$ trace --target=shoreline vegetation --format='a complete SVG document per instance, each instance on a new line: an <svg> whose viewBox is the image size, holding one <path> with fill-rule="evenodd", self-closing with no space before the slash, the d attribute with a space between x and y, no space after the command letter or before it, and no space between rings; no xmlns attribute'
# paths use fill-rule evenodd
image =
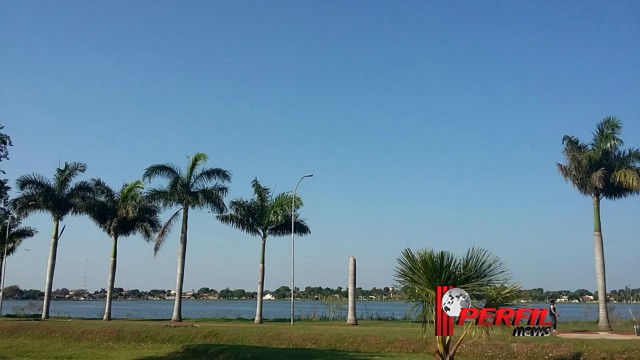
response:
<svg viewBox="0 0 640 360"><path fill-rule="evenodd" d="M7 317L0 319L0 351L2 358L59 359L81 359L90 358L113 359L293 359L416 359L429 357L435 347L435 339L428 330L426 343L417 335L421 326L419 322L403 321L360 321L358 326L346 326L344 321L300 321L292 328L286 319L265 320L263 325L255 326L252 319L240 320L216 319L185 319L180 323L163 320L113 320L109 322L83 319L53 318L47 320ZM466 339L455 358L460 360L483 359L546 359L559 360L593 358L602 359L625 359L640 358L640 346L634 341L568 339L552 336L531 338L511 336L511 327L497 327L492 333ZM598 331L596 322L569 322L562 324L561 333L588 333ZM633 326L630 321L614 325L614 333L631 334Z"/></svg>
<svg viewBox="0 0 640 360"><path fill-rule="evenodd" d="M238 300L230 299L207 300L197 299L186 299L184 303L185 316L191 319L246 319L253 318L255 309L255 300L251 299ZM416 307L417 303L396 300L386 301L365 300L357 302L358 311L356 315L358 320L389 321L403 320L412 321L419 319L420 310ZM124 320L168 320L173 300L169 299L157 300L142 299L136 300L114 300L113 318ZM348 302L343 299L326 301L318 300L296 300L296 310L295 319L303 321L311 320L320 321L347 320ZM77 319L96 319L102 316L105 300L67 300L52 301L52 316L60 318ZM587 303L570 303L558 304L562 316L561 323L576 321L590 322L597 318L597 301ZM41 303L36 300L11 300L5 304L4 316L8 318L35 318L41 309ZM616 323L640 319L640 303L609 303L609 310L612 322ZM273 321L277 319L290 319L290 300L265 300L266 308L264 318ZM506 303L499 307L516 308L546 308L549 303L538 302L534 303Z"/></svg>
<svg viewBox="0 0 640 360"><path fill-rule="evenodd" d="M555 299L560 303L598 303L598 294L585 289L572 290L557 290L545 291L541 288L519 290L511 303L535 303L546 302L550 299ZM219 291L208 287L203 287L198 290L191 290L182 293L182 299L187 300L256 300L256 292L247 291L243 289L234 289L226 288ZM133 289L127 289L115 287L113 300L175 300L175 291L160 289L145 290ZM392 287L375 288L368 290L356 287L356 297L358 301L406 301L410 298L403 289L396 289ZM302 290L296 288L296 300L347 301L347 290L340 287L335 289L309 286ZM62 288L52 291L52 300L105 300L107 295L106 289L102 289L91 292L85 289L73 289ZM37 289L22 289L17 285L12 285L4 288L4 300L43 300L44 292ZM626 286L624 289L612 290L607 295L607 303L640 303L640 288L632 289ZM274 290L265 290L263 300L290 300L290 287L282 286Z"/></svg>

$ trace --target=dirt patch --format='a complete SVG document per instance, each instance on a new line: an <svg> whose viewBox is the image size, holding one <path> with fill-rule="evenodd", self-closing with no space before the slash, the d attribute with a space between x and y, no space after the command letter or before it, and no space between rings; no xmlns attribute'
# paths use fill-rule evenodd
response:
<svg viewBox="0 0 640 360"><path fill-rule="evenodd" d="M555 335L561 338L572 339L600 339L623 340L640 340L640 336L636 336L635 334L623 333L592 332L573 332L571 333L559 333Z"/></svg>

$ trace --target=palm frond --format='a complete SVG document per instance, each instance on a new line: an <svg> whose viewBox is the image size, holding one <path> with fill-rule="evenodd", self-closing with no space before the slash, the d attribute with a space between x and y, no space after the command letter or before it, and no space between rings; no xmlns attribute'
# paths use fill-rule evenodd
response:
<svg viewBox="0 0 640 360"><path fill-rule="evenodd" d="M63 194L62 202L68 202L69 210L65 213L64 213L63 217L70 212L74 214L83 214L83 204L89 202L94 194L93 187L89 181L78 181L68 187L66 194Z"/></svg>
<svg viewBox="0 0 640 360"><path fill-rule="evenodd" d="M192 208L205 208L216 214L224 214L227 210L226 204L224 202L224 198L228 191L228 187L221 185L216 185L201 189L191 193L189 204Z"/></svg>
<svg viewBox="0 0 640 360"><path fill-rule="evenodd" d="M29 214L37 212L47 212L46 207L42 206L38 203L41 199L36 193L26 192L28 193L23 193L15 198L10 202L10 208L14 210L15 214L18 218L22 218Z"/></svg>
<svg viewBox="0 0 640 360"><path fill-rule="evenodd" d="M487 287L505 282L509 280L509 271L500 259L486 250L481 248L472 247L467 252L460 262L461 269L460 282L465 283L466 289L471 294L482 294Z"/></svg>
<svg viewBox="0 0 640 360"><path fill-rule="evenodd" d="M137 180L129 184L124 183L117 193L101 179L91 179L91 184L93 191L93 195L90 199L83 203L82 212L86 214L104 231L111 237L124 237L139 233L148 241L152 236L161 227L158 215L160 211L159 207L150 203L144 196L142 192L144 186L141 180Z"/></svg>
<svg viewBox="0 0 640 360"><path fill-rule="evenodd" d="M35 228L27 226L24 226L20 227L19 224L14 224L18 226L13 229L10 229L9 240L16 239L23 240L34 237L38 232ZM6 237L6 228L4 232L4 233Z"/></svg>
<svg viewBox="0 0 640 360"><path fill-rule="evenodd" d="M64 167L57 169L54 178L54 186L57 190L57 192L62 193L66 192L71 185L73 179L82 173L86 172L86 164L78 162L74 162L70 163L65 162Z"/></svg>
<svg viewBox="0 0 640 360"><path fill-rule="evenodd" d="M275 236L285 236L291 234L291 216L286 216L279 222L270 227L268 234ZM309 235L311 232L309 227L304 219L300 219L296 213L294 216L294 233L299 236Z"/></svg>
<svg viewBox="0 0 640 360"><path fill-rule="evenodd" d="M120 191L120 202L127 202L133 197L137 197L141 194L144 189L144 184L142 180L138 179L128 184L125 183Z"/></svg>
<svg viewBox="0 0 640 360"><path fill-rule="evenodd" d="M3 221L0 227L0 260L3 256L5 247L6 245L6 254L9 256L15 253L24 240L34 237L39 232L34 228L26 226L21 226L20 220L15 220L11 222L10 221L9 236L7 240L7 222Z"/></svg>
<svg viewBox="0 0 640 360"><path fill-rule="evenodd" d="M143 181L148 182L157 177L168 179L171 181L171 179L179 178L183 177L182 176L181 170L172 164L155 164L146 168L146 169L143 175Z"/></svg>
<svg viewBox="0 0 640 360"><path fill-rule="evenodd" d="M614 172L612 175L612 180L617 186L625 188L630 189L632 193L636 193L640 192L640 170L631 168L627 168Z"/></svg>
<svg viewBox="0 0 640 360"><path fill-rule="evenodd" d="M227 170L219 168L205 168L196 174L192 179L191 184L193 189L197 189L206 187L212 183L225 183L231 181L231 173Z"/></svg>
<svg viewBox="0 0 640 360"><path fill-rule="evenodd" d="M620 149L623 144L620 135L622 128L621 122L614 117L607 117L597 124L591 144L583 144L577 138L566 135L563 139L565 164L557 164L558 170L565 180L569 182L582 194L600 199L605 198L613 200L626 197L640 192L640 150L634 148L626 150Z"/></svg>
<svg viewBox="0 0 640 360"><path fill-rule="evenodd" d="M499 284L501 285L491 286L487 287L484 292L484 302L483 307L490 308L496 308L504 306L518 299L521 289L518 284Z"/></svg>
<svg viewBox="0 0 640 360"><path fill-rule="evenodd" d="M135 218L140 207L146 200L143 195L144 184L141 180L137 180L129 184L124 183L118 194L118 199L117 204L119 216L125 218Z"/></svg>
<svg viewBox="0 0 640 360"><path fill-rule="evenodd" d="M89 182L94 194L94 198L100 199L111 200L115 199L116 195L114 190L107 184L101 179L97 178L92 178Z"/></svg>
<svg viewBox="0 0 640 360"><path fill-rule="evenodd" d="M269 188L265 186L261 185L257 178L254 178L251 184L254 194L254 200L258 205L259 203L264 210L268 205L271 200L271 192Z"/></svg>
<svg viewBox="0 0 640 360"><path fill-rule="evenodd" d="M254 194L253 198L249 199L234 199L229 204L230 214L218 216L219 221L232 226L252 235L260 235L261 237L274 236L283 236L291 234L291 207L293 199L289 193L284 193L278 194L274 199L269 188L261 185L257 178L252 181L252 187ZM294 216L294 232L301 236L310 234L310 229L305 220L300 219L296 213ZM296 196L294 205L297 210L302 204L301 199Z"/></svg>
<svg viewBox="0 0 640 360"><path fill-rule="evenodd" d="M166 240L167 237L176 221L179 219L179 214L183 209L181 208L174 213L161 228L156 237L154 245L154 255L156 255Z"/></svg>
<svg viewBox="0 0 640 360"><path fill-rule="evenodd" d="M28 175L23 175L17 178L16 183L17 189L22 192L53 192L53 186L52 181L39 174L30 174Z"/></svg>
<svg viewBox="0 0 640 360"><path fill-rule="evenodd" d="M154 205L149 204L143 207L140 211L139 218L141 219L136 224L136 230L142 237L146 241L151 241L154 234L158 232L162 227L158 215L160 211L158 207Z"/></svg>
<svg viewBox="0 0 640 360"><path fill-rule="evenodd" d="M591 144L594 150L601 151L614 151L624 144L620 136L622 128L622 124L617 118L609 116L604 119L596 125L596 129L593 135L592 143Z"/></svg>
<svg viewBox="0 0 640 360"><path fill-rule="evenodd" d="M163 187L150 188L146 193L145 196L150 202L160 204L164 208L165 208L180 204L180 202L172 196L172 194L167 188Z"/></svg>
<svg viewBox="0 0 640 360"><path fill-rule="evenodd" d="M186 172L185 177L188 183L193 183L193 179L195 175L195 171L197 167L207 162L209 157L204 153L199 152L190 157Z"/></svg>
<svg viewBox="0 0 640 360"><path fill-rule="evenodd" d="M261 235L259 226L250 215L247 215L252 213L248 210L236 208L234 212L228 214L218 215L217 218L220 222L224 224L229 225L246 233L250 235L257 236Z"/></svg>
<svg viewBox="0 0 640 360"><path fill-rule="evenodd" d="M20 206L20 215L26 215L35 212L49 212L54 219L62 220L67 215L72 212L77 214L81 209L81 202L89 199L93 193L89 182L82 181L72 184L73 178L82 173L86 167L83 163L65 163L65 168L57 168L54 182L41 176L36 174L30 175L24 175L18 178L17 182L18 188L22 193L13 201L14 206Z"/></svg>

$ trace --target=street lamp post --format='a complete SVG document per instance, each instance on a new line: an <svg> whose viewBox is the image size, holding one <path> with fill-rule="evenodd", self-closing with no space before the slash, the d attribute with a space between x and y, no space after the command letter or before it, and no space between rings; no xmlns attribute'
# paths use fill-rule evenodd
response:
<svg viewBox="0 0 640 360"><path fill-rule="evenodd" d="M290 316L291 326L295 325L294 324L294 315L295 283L294 279L295 269L294 265L295 261L294 252L294 240L295 236L294 229L295 201L297 189L301 181L305 178L314 176L311 174L306 174L300 178L296 185L294 189L292 198L291 225L291 303Z"/></svg>
<svg viewBox="0 0 640 360"><path fill-rule="evenodd" d="M7 228L3 254L2 275L0 286L0 317L2 314L2 306L4 293L5 277L6 272L7 254L9 239L10 231L11 219L13 215L9 213L6 226ZM19 209L24 205L30 205L34 203L29 203L27 204L23 204L15 208L15 213Z"/></svg>

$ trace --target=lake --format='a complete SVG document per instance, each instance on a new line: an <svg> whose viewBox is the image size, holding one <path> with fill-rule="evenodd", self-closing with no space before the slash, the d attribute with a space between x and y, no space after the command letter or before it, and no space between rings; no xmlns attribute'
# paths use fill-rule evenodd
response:
<svg viewBox="0 0 640 360"><path fill-rule="evenodd" d="M235 318L255 319L256 304L254 300L183 300L182 307L182 318ZM112 302L112 318L151 319L170 319L173 312L174 301L170 300L122 300ZM365 319L397 320L412 317L412 304L401 302L363 301L356 304L358 318ZM326 302L306 300L295 300L295 319L322 319L327 320L347 318L347 302ZM81 318L102 318L106 301L77 301L51 301L50 316ZM263 305L263 318L268 319L290 319L290 301L280 300L264 300ZM4 300L3 309L3 314L41 313L42 301L36 301Z"/></svg>
<svg viewBox="0 0 640 360"><path fill-rule="evenodd" d="M255 300L183 300L183 318L210 318L251 319L255 318ZM112 307L112 318L117 319L171 319L174 301L166 300L125 300L123 301L114 301ZM396 301L358 301L356 307L357 319L391 320L414 319L413 303ZM347 302L326 302L306 300L296 300L295 305L295 319L346 320L347 314ZM50 316L80 318L102 318L105 301L51 301ZM560 315L560 321L596 321L598 314L597 303L556 303L557 309ZM263 305L263 318L268 319L290 319L290 301L280 300L264 300ZM42 301L6 300L3 303L3 314L41 313ZM640 321L640 303L618 303L609 305L611 321L629 319L633 316ZM524 307L546 307L548 304L519 304Z"/></svg>

